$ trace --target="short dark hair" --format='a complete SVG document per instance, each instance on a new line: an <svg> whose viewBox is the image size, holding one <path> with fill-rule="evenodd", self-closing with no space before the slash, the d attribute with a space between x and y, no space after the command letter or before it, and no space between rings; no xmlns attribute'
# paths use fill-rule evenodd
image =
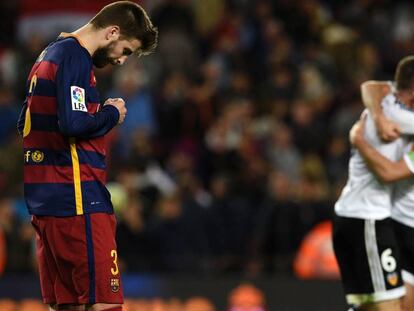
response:
<svg viewBox="0 0 414 311"><path fill-rule="evenodd" d="M140 40L142 45L137 51L139 55L147 55L153 53L157 45L158 35L158 31L156 27L154 27L145 10L139 5L130 1L117 1L103 7L99 13L95 16L94 16L90 22L96 29L104 28L111 25L116 25L120 27L121 38L132 39L134 38Z"/></svg>
<svg viewBox="0 0 414 311"><path fill-rule="evenodd" d="M397 66L396 72L395 75L396 86L397 90L408 90L413 88L414 86L414 56L407 56L400 60Z"/></svg>

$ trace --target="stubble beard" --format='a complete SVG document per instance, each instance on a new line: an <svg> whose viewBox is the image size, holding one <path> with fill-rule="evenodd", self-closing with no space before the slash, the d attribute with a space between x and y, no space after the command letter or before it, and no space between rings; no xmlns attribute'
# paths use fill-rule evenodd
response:
<svg viewBox="0 0 414 311"><path fill-rule="evenodd" d="M109 64L115 65L116 64L114 59L109 57L109 55L114 46L114 42L111 42L106 46L98 48L93 54L92 57L92 61L94 66L98 68L102 68L108 65Z"/></svg>

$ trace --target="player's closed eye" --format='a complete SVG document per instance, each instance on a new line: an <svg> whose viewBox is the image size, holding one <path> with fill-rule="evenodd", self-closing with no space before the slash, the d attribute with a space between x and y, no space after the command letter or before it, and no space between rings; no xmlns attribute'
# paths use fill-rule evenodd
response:
<svg viewBox="0 0 414 311"><path fill-rule="evenodd" d="M128 56L132 54L132 50L128 48L124 48L123 52L123 56L124 55Z"/></svg>

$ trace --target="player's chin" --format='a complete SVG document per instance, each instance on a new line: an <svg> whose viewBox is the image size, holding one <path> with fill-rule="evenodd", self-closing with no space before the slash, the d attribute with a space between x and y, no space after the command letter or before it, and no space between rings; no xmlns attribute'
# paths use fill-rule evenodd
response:
<svg viewBox="0 0 414 311"><path fill-rule="evenodd" d="M93 65L98 68L102 68L108 65L109 64L114 64L114 61L109 59L104 59L106 60L93 60Z"/></svg>
<svg viewBox="0 0 414 311"><path fill-rule="evenodd" d="M118 61L115 59L109 59L109 63L112 65L116 66L119 65Z"/></svg>

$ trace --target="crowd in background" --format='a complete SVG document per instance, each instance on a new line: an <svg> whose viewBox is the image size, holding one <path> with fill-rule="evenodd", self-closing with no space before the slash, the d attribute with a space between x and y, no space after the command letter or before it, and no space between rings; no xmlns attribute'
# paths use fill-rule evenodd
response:
<svg viewBox="0 0 414 311"><path fill-rule="evenodd" d="M127 103L128 114L125 122L108 136L108 184L118 218L118 254L125 272L162 272L222 275L235 272L250 275L271 274L291 274L293 259L305 234L318 223L331 218L335 201L346 180L349 152L348 131L363 109L359 92L360 83L369 79L392 79L395 66L400 58L414 53L414 10L411 1L371 0L336 1L332 0L164 0L140 2L149 12L160 33L159 46L154 55L140 59L131 58L123 67L95 70L102 102L109 97L122 97ZM27 259L33 257L33 233L23 200L22 172L23 158L21 139L16 132L16 122L25 94L26 78L34 61L45 46L62 31L75 30L51 28L52 37L34 27L23 31L20 24L28 14L20 11L25 1L1 1L0 68L0 223L7 250L5 273L33 272L35 265ZM98 7L106 1L94 0Z"/></svg>
<svg viewBox="0 0 414 311"><path fill-rule="evenodd" d="M122 311L214 311L218 310L212 301L205 297L201 296L193 296L185 299L181 299L174 297L167 299L158 298L146 299L125 299ZM230 311L236 310L249 311L267 311L267 306L266 297L262 291L253 285L248 283L243 283L229 291L227 296L226 309ZM0 299L0 309L3 311L49 311L48 306L35 299L23 299L20 301L14 301L10 299Z"/></svg>

